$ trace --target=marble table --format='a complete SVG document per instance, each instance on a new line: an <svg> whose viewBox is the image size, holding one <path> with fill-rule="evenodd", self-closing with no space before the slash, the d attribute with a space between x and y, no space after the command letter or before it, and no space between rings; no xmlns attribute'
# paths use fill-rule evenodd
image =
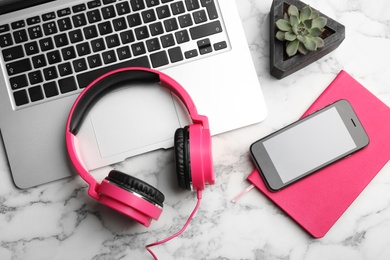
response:
<svg viewBox="0 0 390 260"><path fill-rule="evenodd" d="M249 185L246 178L254 168L248 150L250 144L265 135L297 119L335 77L341 69L345 70L388 105L390 105L390 1L372 0L307 0L306 2L346 26L346 38L339 48L311 65L281 80L274 79L269 73L268 23L271 0L236 0L248 43L269 111L267 119L261 123L213 137L213 155L217 183L204 191L202 204L186 232L166 244L153 249L160 259L303 259L307 260L336 259L390 259L390 164L386 165L323 238L314 240L294 222L257 190L252 190L235 203L230 200ZM161 218L146 228L99 204L87 196L85 183L77 176L26 190L16 189L12 182L6 160L4 150L0 147L0 259L153 259L145 249L145 245L162 239L180 229L197 202L195 194L177 190L173 169L172 150L155 152L129 159L115 166L116 169L148 176L152 185L157 185L167 197ZM104 177L112 167L107 167L95 171L96 176Z"/></svg>

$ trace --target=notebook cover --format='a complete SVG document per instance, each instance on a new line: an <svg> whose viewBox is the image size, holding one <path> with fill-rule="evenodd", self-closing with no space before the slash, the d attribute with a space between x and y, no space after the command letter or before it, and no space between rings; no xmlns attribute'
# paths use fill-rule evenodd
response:
<svg viewBox="0 0 390 260"><path fill-rule="evenodd" d="M303 115L303 117L327 105L340 99L348 99L362 123L370 139L369 146L309 176L278 192L270 192L266 187L258 171L254 170L247 179L252 183L310 234L316 238L323 237L362 191L388 161L390 156L390 108L344 71L341 71L334 80Z"/></svg>

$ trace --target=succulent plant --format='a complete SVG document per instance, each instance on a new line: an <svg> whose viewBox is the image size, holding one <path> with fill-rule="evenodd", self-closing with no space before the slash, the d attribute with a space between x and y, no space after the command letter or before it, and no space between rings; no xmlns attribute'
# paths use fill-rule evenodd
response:
<svg viewBox="0 0 390 260"><path fill-rule="evenodd" d="M306 55L310 51L315 51L324 46L324 40L319 36L323 33L327 20L325 17L321 17L319 12L313 9L309 6L305 6L300 12L295 5L290 5L283 18L276 21L276 25L279 30L276 34L276 38L281 41L287 41L286 46L286 52L289 57L293 56L298 52Z"/></svg>

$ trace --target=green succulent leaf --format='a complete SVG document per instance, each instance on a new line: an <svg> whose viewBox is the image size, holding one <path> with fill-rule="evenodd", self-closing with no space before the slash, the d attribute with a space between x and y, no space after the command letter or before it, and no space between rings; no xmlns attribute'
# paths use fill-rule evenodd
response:
<svg viewBox="0 0 390 260"><path fill-rule="evenodd" d="M316 42L313 38L309 37L306 37L305 43L304 41L303 43L304 45L307 50L311 51L315 51L317 50L317 46Z"/></svg>
<svg viewBox="0 0 390 260"><path fill-rule="evenodd" d="M304 55L305 55L309 52L308 51L305 47L303 43L300 42L298 48L298 52Z"/></svg>
<svg viewBox="0 0 390 260"><path fill-rule="evenodd" d="M314 40L316 42L317 48L321 48L324 47L324 41L323 39L319 37L315 37Z"/></svg>
<svg viewBox="0 0 390 260"><path fill-rule="evenodd" d="M299 17L299 12L298 8L294 5L290 5L287 11L289 16L294 16Z"/></svg>
<svg viewBox="0 0 390 260"><path fill-rule="evenodd" d="M279 19L276 23L276 25L279 30L287 32L292 30L292 27L288 21L283 19Z"/></svg>
<svg viewBox="0 0 390 260"><path fill-rule="evenodd" d="M303 23L307 29L309 29L313 27L312 25L313 21L314 20L305 20Z"/></svg>
<svg viewBox="0 0 390 260"><path fill-rule="evenodd" d="M317 37L321 35L323 31L324 30L322 30L318 28L312 28L310 31L310 35L313 37Z"/></svg>
<svg viewBox="0 0 390 260"><path fill-rule="evenodd" d="M304 43L306 41L306 37L302 35L298 35L297 38L298 41L302 43Z"/></svg>
<svg viewBox="0 0 390 260"><path fill-rule="evenodd" d="M279 31L277 32L275 37L280 41L285 41L285 32Z"/></svg>
<svg viewBox="0 0 390 260"><path fill-rule="evenodd" d="M319 17L315 19L314 19L312 23L312 27L320 28L324 28L326 26L327 20L325 17Z"/></svg>
<svg viewBox="0 0 390 260"><path fill-rule="evenodd" d="M292 28L292 32L297 35L299 35L299 32L298 25L293 25Z"/></svg>
<svg viewBox="0 0 390 260"><path fill-rule="evenodd" d="M300 41L296 40L291 42L287 45L286 50L286 52L289 57L290 57L294 56L297 52L299 44L299 42Z"/></svg>
<svg viewBox="0 0 390 260"><path fill-rule="evenodd" d="M302 9L300 13L300 17L299 17L301 21L306 21L304 20L310 19L310 18L312 14L312 10L310 6L306 6L303 8Z"/></svg>
<svg viewBox="0 0 390 260"><path fill-rule="evenodd" d="M314 19L313 20L319 17L320 15L319 11L315 10L312 10L312 14L310 18L310 19Z"/></svg>
<svg viewBox="0 0 390 260"><path fill-rule="evenodd" d="M289 41L293 41L297 38L296 34L295 34L292 32L286 32L284 36L285 40Z"/></svg>
<svg viewBox="0 0 390 260"><path fill-rule="evenodd" d="M292 15L290 17L290 23L292 26L297 25L300 23L298 16Z"/></svg>

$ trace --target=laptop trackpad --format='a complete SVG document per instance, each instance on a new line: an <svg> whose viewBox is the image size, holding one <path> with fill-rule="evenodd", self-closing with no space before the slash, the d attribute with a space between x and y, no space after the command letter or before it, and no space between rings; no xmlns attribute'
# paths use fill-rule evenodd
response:
<svg viewBox="0 0 390 260"><path fill-rule="evenodd" d="M93 108L90 114L99 150L101 157L107 157L116 155L134 150L145 152L142 148L147 146L147 150L162 148L164 142L168 141L173 139L175 130L181 126L178 117L175 107L173 98L170 91L158 85L147 85L137 84L137 85L112 92L104 96Z"/></svg>

